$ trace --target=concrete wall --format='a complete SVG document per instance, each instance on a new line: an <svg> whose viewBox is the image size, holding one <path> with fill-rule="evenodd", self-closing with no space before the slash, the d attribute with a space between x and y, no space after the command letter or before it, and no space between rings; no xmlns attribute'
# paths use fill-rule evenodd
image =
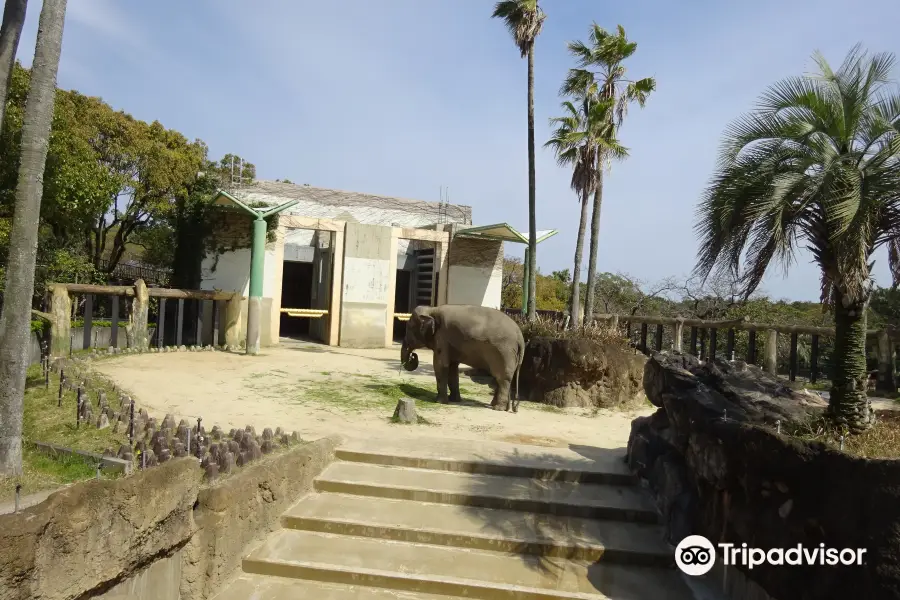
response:
<svg viewBox="0 0 900 600"><path fill-rule="evenodd" d="M251 252L248 248L225 252L217 256L207 256L202 262L203 278L200 289L209 290L235 291L245 297L242 310L242 339L246 340L246 324L247 302L246 298L249 294L249 281ZM282 267L284 251L284 238L277 237L275 242L266 245L263 287L263 299L260 328L260 342L263 347L278 344L278 338Z"/></svg>
<svg viewBox="0 0 900 600"><path fill-rule="evenodd" d="M448 304L466 304L501 308L503 246L501 241L479 240L468 238L454 237L450 243L447 298Z"/></svg>
<svg viewBox="0 0 900 600"><path fill-rule="evenodd" d="M278 527L281 514L312 488L313 479L333 460L337 438L323 438L254 463L211 485L205 485L198 462L191 458L177 459L119 480L90 480L56 492L41 503L18 513L0 516L0 597L4 600L66 600L81 598L156 600L201 600L212 597L239 570L242 556Z"/></svg>
<svg viewBox="0 0 900 600"><path fill-rule="evenodd" d="M393 298L390 283L392 279L391 266L396 260L396 249L391 227L347 222L345 232L340 341L341 346L361 348L384 348L387 331L386 325L388 313L393 311Z"/></svg>

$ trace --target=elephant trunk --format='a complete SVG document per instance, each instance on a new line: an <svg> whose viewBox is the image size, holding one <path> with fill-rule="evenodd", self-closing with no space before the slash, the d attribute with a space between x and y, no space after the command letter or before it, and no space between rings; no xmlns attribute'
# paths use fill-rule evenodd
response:
<svg viewBox="0 0 900 600"><path fill-rule="evenodd" d="M410 346L405 339L401 346L401 363L407 371L413 371L417 369L418 365L418 357L416 353L412 351Z"/></svg>
<svg viewBox="0 0 900 600"><path fill-rule="evenodd" d="M408 361L411 350L409 346L405 340L404 340L401 346L401 362L405 364Z"/></svg>

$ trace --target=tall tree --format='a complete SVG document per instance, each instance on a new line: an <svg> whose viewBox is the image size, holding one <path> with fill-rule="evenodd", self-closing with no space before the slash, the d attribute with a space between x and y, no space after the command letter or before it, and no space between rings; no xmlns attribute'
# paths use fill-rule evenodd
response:
<svg viewBox="0 0 900 600"><path fill-rule="evenodd" d="M0 314L0 474L15 475L22 472L22 428L24 392L28 362L28 342L44 171L53 116L57 76L60 58L67 0L44 0L39 22L30 88L26 105L16 198L11 231L3 308Z"/></svg>
<svg viewBox="0 0 900 600"><path fill-rule="evenodd" d="M594 93L581 96L578 106L569 101L563 102L564 116L551 119L551 124L556 126L551 139L544 145L553 149L559 165L572 168L571 186L578 196L582 206L581 214L576 242L570 298L571 324L576 325L581 323L580 288L584 238L588 215L589 198L598 184L597 158L600 153L622 157L627 156L627 150L619 145L614 136L615 130L609 114L614 105L609 101L600 100Z"/></svg>
<svg viewBox="0 0 900 600"><path fill-rule="evenodd" d="M900 236L900 95L890 73L896 59L890 54L868 55L856 45L836 72L818 52L814 57L820 71L816 76L791 77L773 85L762 95L757 109L727 128L716 172L699 206L697 228L701 240L696 271L704 277L719 269L741 278L746 295L758 286L773 259L788 267L798 244L806 245L821 270L821 301L834 311L835 336L829 413L836 423L857 431L867 428L874 417L866 393L866 315L872 289L872 253L880 246L895 242ZM900 270L897 254L889 251L889 262L896 280Z"/></svg>
<svg viewBox="0 0 900 600"><path fill-rule="evenodd" d="M529 214L529 242L528 263L525 267L529 276L528 303L528 319L533 320L536 315L535 299L536 295L536 188L535 161L534 110L534 41L541 31L543 22L546 16L538 4L538 0L505 0L496 3L492 17L503 19L522 57L527 57L528 75L528 122Z"/></svg>
<svg viewBox="0 0 900 600"><path fill-rule="evenodd" d="M9 86L9 82L15 63L15 59L26 15L27 0L6 0L4 8L2 23L0 27L0 124L1 126L5 117L6 100Z"/></svg>
<svg viewBox="0 0 900 600"><path fill-rule="evenodd" d="M614 128L612 135L617 136L630 104L635 101L643 108L649 94L657 87L654 77L635 80L628 79L622 63L636 52L637 44L628 40L623 27L619 25L615 33L610 33L593 22L588 44L578 41L568 43L569 52L576 58L578 68L570 70L561 90L562 94L580 97L592 97L612 104L612 109L607 113L610 123ZM592 190L594 197L591 221L591 231L585 314L589 320L594 308L600 216L603 194L603 174L613 157L607 151L598 151L595 156L596 184Z"/></svg>

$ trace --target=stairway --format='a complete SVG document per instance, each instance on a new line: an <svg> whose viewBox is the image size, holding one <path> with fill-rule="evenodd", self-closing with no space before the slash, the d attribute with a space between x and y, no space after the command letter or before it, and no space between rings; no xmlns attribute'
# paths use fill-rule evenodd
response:
<svg viewBox="0 0 900 600"><path fill-rule="evenodd" d="M278 600L283 599L350 600L437 600L458 597L484 599L546 600L569 599L597 600L692 599L692 595L673 565L672 551L663 541L655 509L616 453L595 448L575 450L425 439L418 441L361 441L344 444L337 452L337 459L315 480L315 490L282 515L282 527L243 560L243 573L216 600Z"/></svg>

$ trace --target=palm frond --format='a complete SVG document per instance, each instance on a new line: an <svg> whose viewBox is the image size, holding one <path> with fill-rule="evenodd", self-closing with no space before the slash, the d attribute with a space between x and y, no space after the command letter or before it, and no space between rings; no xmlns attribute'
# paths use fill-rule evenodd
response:
<svg viewBox="0 0 900 600"><path fill-rule="evenodd" d="M503 20L514 41L519 49L522 58L526 57L541 29L546 16L540 7L537 0L503 0L496 3L491 18L498 18Z"/></svg>

